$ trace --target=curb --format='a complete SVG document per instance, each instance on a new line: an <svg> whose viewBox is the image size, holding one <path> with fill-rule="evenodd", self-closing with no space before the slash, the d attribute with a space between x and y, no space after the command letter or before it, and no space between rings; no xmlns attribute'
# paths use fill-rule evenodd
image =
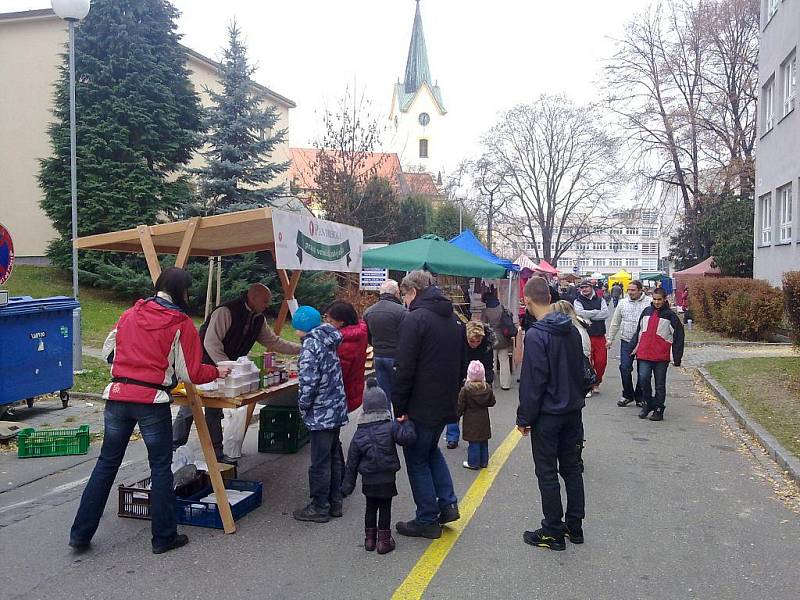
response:
<svg viewBox="0 0 800 600"><path fill-rule="evenodd" d="M697 371L719 400L728 407L745 430L756 438L761 445L766 449L768 453L778 464L795 482L800 483L800 460L780 444L780 442L758 423L750 417L738 401L718 382L712 377L708 370L703 367L696 367Z"/></svg>
<svg viewBox="0 0 800 600"><path fill-rule="evenodd" d="M69 393L71 399L92 400L102 400L102 394L82 392L74 392L70 391Z"/></svg>
<svg viewBox="0 0 800 600"><path fill-rule="evenodd" d="M789 342L761 342L739 341L697 341L693 342L685 342L686 347L726 346L743 347L787 347L793 345Z"/></svg>

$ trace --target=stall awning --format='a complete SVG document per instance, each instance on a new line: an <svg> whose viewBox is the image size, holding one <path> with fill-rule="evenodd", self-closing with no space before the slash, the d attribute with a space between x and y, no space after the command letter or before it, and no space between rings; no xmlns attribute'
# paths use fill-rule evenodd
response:
<svg viewBox="0 0 800 600"><path fill-rule="evenodd" d="M363 266L406 271L424 269L437 274L468 277L501 278L505 276L506 269L500 266L466 251L434 235L426 235L421 238L366 251L363 255Z"/></svg>
<svg viewBox="0 0 800 600"><path fill-rule="evenodd" d="M500 266L509 271L519 271L520 267L507 259L501 258L494 254L482 245L480 241L471 230L466 229L457 236L450 240L450 243L455 245L461 249Z"/></svg>
<svg viewBox="0 0 800 600"><path fill-rule="evenodd" d="M538 264L531 259L526 254L521 254L514 262L521 268L521 276L524 278L529 278L535 273L550 275L558 275L558 270L553 267L545 260L541 260Z"/></svg>

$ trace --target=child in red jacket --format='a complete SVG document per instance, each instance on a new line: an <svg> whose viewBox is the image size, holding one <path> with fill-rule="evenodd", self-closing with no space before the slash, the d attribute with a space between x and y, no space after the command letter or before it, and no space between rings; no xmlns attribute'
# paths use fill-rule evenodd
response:
<svg viewBox="0 0 800 600"><path fill-rule="evenodd" d="M353 305L344 301L334 301L325 311L325 320L336 327L342 335L343 339L337 350L341 366L347 402L347 409L350 413L361 406L365 384L365 368L367 355L368 337L368 329L366 323L360 319Z"/></svg>

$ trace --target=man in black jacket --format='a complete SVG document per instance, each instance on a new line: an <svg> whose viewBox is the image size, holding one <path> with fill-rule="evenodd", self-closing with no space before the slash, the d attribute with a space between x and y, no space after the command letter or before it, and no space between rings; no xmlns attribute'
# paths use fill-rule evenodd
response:
<svg viewBox="0 0 800 600"><path fill-rule="evenodd" d="M457 399L466 371L465 331L463 325L454 314L452 304L432 282L431 274L424 271L413 271L404 278L400 287L409 310L402 323L395 359L395 374L393 382L392 404L398 421L412 420L416 428L417 438L416 443L403 449L410 484L417 509L415 519L397 523L397 531L402 535L435 539L441 537L441 525L459 519L457 500L448 466L438 446L445 425L457 421Z"/></svg>
<svg viewBox="0 0 800 600"><path fill-rule="evenodd" d="M406 314L406 310L400 298L399 288L396 281L389 279L381 285L379 301L364 311L363 318L367 324L370 342L373 346L376 377L379 386L384 392L391 403L392 383L396 350L399 337L400 326Z"/></svg>
<svg viewBox="0 0 800 600"><path fill-rule="evenodd" d="M583 543L582 523L585 508L583 480L580 465L580 455L583 435L582 410L585 404L582 344L579 333L568 316L550 311L547 283L542 278L531 278L526 285L524 292L526 304L538 321L526 332L517 417L517 429L525 436L532 432L531 438L535 470L541 495L544 517L540 530L524 532L523 540L530 545L557 550L565 550L565 534L574 543ZM564 481L567 497L567 510L564 516L558 478L559 471ZM561 519L566 516L566 525Z"/></svg>

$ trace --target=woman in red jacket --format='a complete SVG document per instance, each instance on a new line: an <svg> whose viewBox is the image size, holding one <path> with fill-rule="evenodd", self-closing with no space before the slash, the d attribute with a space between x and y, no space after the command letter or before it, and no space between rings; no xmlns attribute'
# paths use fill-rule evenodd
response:
<svg viewBox="0 0 800 600"><path fill-rule="evenodd" d="M325 320L338 328L343 337L343 341L339 346L337 351L340 361L343 376L348 412L351 412L361 406L365 384L365 369L368 341L368 329L366 323L360 319L353 305L344 301L335 301L325 310Z"/></svg>
<svg viewBox="0 0 800 600"><path fill-rule="evenodd" d="M151 474L152 551L158 554L183 546L188 542L187 536L177 534L172 470L172 430L169 392L178 382L207 383L228 374L229 369L202 364L202 344L194 324L188 314L188 291L192 278L186 270L170 267L164 271L156 282L154 297L139 301L122 315L104 345L104 353L112 364L112 381L105 390L104 437L100 455L81 498L81 502L70 533L69 545L78 553L87 550L95 533L134 428L137 423L147 448Z"/></svg>

